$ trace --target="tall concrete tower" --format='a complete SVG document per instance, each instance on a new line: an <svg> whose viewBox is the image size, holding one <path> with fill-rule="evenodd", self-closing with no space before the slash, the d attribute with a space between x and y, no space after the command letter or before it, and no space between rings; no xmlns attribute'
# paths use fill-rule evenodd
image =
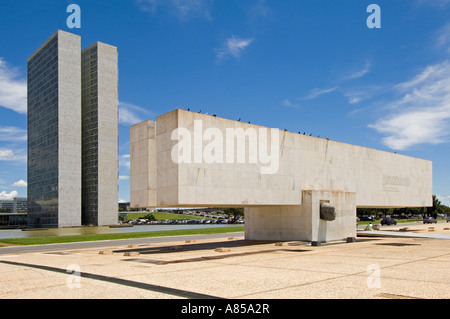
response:
<svg viewBox="0 0 450 319"><path fill-rule="evenodd" d="M81 38L76 35L61 31L57 31L34 53L29 57L27 64L28 72L27 76L28 88L28 186L27 193L28 201L28 228L79 226L81 218L81 62Z"/></svg>
<svg viewBox="0 0 450 319"><path fill-rule="evenodd" d="M86 225L104 225L117 223L118 214L118 56L116 47L97 42L81 52L81 38L76 35L58 30L28 59L28 228L64 227Z"/></svg>
<svg viewBox="0 0 450 319"><path fill-rule="evenodd" d="M118 223L118 214L110 214L118 211L118 84L118 52L116 47L101 42L97 42L82 51L82 199L82 225L104 225Z"/></svg>

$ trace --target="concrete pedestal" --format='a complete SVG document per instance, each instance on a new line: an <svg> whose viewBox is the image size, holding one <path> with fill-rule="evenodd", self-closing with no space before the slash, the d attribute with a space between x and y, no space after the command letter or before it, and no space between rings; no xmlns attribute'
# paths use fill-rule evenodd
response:
<svg viewBox="0 0 450 319"><path fill-rule="evenodd" d="M248 240L263 240L286 241L296 240L300 241L323 242L338 240L344 240L349 237L356 237L356 194L352 192L328 191L322 191L308 190L302 192L302 205L296 206L279 206L247 207L245 211L245 238ZM320 203L328 203L334 206L336 216L334 221L328 221L320 219Z"/></svg>

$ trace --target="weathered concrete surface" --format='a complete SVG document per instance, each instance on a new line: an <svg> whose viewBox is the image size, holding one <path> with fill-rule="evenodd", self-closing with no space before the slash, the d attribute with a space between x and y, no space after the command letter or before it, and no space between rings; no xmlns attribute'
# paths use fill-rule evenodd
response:
<svg viewBox="0 0 450 319"><path fill-rule="evenodd" d="M145 121L131 127L130 132L130 199L132 207L153 207L157 205L156 198L156 141L155 137L156 125L155 121Z"/></svg>
<svg viewBox="0 0 450 319"><path fill-rule="evenodd" d="M300 240L321 241L340 240L355 236L356 207L423 207L432 205L432 162L425 160L280 130L181 110L176 110L157 117L155 121L147 121L131 127L131 207L222 207L233 206L246 208L246 238L262 240ZM331 203L336 209L335 220L320 219L320 203Z"/></svg>
<svg viewBox="0 0 450 319"><path fill-rule="evenodd" d="M302 240L323 242L343 239L356 236L355 219L356 204L355 203L355 193L326 191L303 191L302 205L296 206L283 206L247 207L245 210L245 221L246 225L245 230L246 239L253 240ZM320 205L324 202L330 203L335 207L336 213L336 218L332 221L327 221L320 218Z"/></svg>
<svg viewBox="0 0 450 319"><path fill-rule="evenodd" d="M154 123L155 136L148 137L149 142L156 138L156 148L139 149L143 153L130 163L132 175L144 174L147 170L156 169L156 179L150 175L143 181L139 183L140 189L156 190L156 204L152 198L146 203L131 202L132 207L163 206L247 206L301 205L303 190L352 192L356 193L356 206L361 207L393 207L416 206L422 207L431 205L432 191L432 165L430 161L304 135L181 110L176 110L157 117ZM256 137L256 148L247 139L242 151L246 155L242 163L239 159L239 148L234 153L226 147L233 142L237 149L238 137L232 142L228 129L235 133L239 128L244 135ZM181 162L175 163L173 157L176 147L184 137L183 132L175 134L177 128L188 131L191 141L189 150L180 151ZM271 163L264 164L260 152L263 147L268 147L269 152L273 145L278 145ZM141 123L131 128L131 137L132 152L136 151L137 136L143 137L141 133L133 134L133 130L140 130L145 124ZM144 168L138 159L144 156L156 156L156 163L150 162ZM271 144L272 132L277 138L277 143ZM275 169L264 173L263 168L268 168L270 164ZM131 189L132 199L135 190Z"/></svg>
<svg viewBox="0 0 450 319"><path fill-rule="evenodd" d="M150 238L137 248L130 248L126 245L107 248L117 252L107 255L100 255L101 248L7 255L0 255L0 298L7 299L26 298L61 299L108 299L119 298L132 299L139 298L151 299L194 298L200 295L236 299L386 299L407 298L450 299L448 268L450 264L450 240L399 238L358 238L357 242L317 246L313 247L308 242L284 242L282 246L277 242L265 242L243 241L242 236L232 240L225 238L197 240L194 245L168 238L166 243L152 243ZM78 288L76 278L65 270L76 265L82 275ZM123 251L140 251L140 256L125 257ZM168 248L181 245L182 250L174 251ZM229 251L215 252L215 248L229 248Z"/></svg>

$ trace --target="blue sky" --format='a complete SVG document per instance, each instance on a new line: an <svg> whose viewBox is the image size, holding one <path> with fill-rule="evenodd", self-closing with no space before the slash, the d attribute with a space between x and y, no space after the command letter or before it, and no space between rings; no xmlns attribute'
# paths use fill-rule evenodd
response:
<svg viewBox="0 0 450 319"><path fill-rule="evenodd" d="M22 1L1 0L0 9L0 199L26 195L26 60L40 45L58 29L80 34L83 48L97 41L115 45L119 50L119 111L120 199L129 201L129 126L178 108L200 110L226 118L239 119L260 125L310 133L342 142L389 151L433 161L433 191L443 203L450 205L450 0L144 0ZM81 7L81 29L69 29L66 22L70 14L66 12L67 6L73 3ZM366 21L370 14L365 11L370 4L378 4L381 10L381 28L368 28Z"/></svg>

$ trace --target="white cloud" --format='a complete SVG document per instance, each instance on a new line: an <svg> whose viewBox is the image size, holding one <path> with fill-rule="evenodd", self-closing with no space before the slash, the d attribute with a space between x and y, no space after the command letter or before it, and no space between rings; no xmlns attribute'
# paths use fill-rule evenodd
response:
<svg viewBox="0 0 450 319"><path fill-rule="evenodd" d="M128 202L123 199L119 197L118 202L121 203L125 203Z"/></svg>
<svg viewBox="0 0 450 319"><path fill-rule="evenodd" d="M20 180L16 182L11 185L13 187L27 187L27 182L23 180Z"/></svg>
<svg viewBox="0 0 450 319"><path fill-rule="evenodd" d="M395 88L403 95L389 104L391 114L368 126L386 135L382 140L384 144L392 149L399 150L405 150L416 145L423 144L436 144L443 143L448 141L449 133L448 128L450 124L450 63L447 61L427 67L409 81L396 85Z"/></svg>
<svg viewBox="0 0 450 319"><path fill-rule="evenodd" d="M18 192L16 191L11 191L10 193L6 193L6 191L2 191L1 193L0 191L0 200L12 200L16 197L18 196Z"/></svg>
<svg viewBox="0 0 450 319"><path fill-rule="evenodd" d="M336 87L332 87L334 88L322 89L318 88L311 90L311 92L306 96L301 99L303 100L310 100L315 99L322 95L330 93L336 90L338 88Z"/></svg>
<svg viewBox="0 0 450 319"><path fill-rule="evenodd" d="M19 142L28 140L27 139L27 131L28 130L17 127L5 126L0 126L0 141L15 142Z"/></svg>
<svg viewBox="0 0 450 319"><path fill-rule="evenodd" d="M0 149L0 161L26 161L27 157L26 155L21 155L15 154L13 150L11 149Z"/></svg>
<svg viewBox="0 0 450 319"><path fill-rule="evenodd" d="M129 176L124 175L120 175L119 178L119 180L128 180L129 178Z"/></svg>
<svg viewBox="0 0 450 319"><path fill-rule="evenodd" d="M119 157L119 165L121 166L128 167L129 169L130 165L130 154L124 154Z"/></svg>
<svg viewBox="0 0 450 319"><path fill-rule="evenodd" d="M134 105L130 103L123 102L119 102L119 124L126 125L133 125L148 119L148 117L153 116L153 113L141 107Z"/></svg>
<svg viewBox="0 0 450 319"><path fill-rule="evenodd" d="M360 97L352 96L350 97L349 98L349 103L351 104L355 104L361 101L361 98Z"/></svg>
<svg viewBox="0 0 450 319"><path fill-rule="evenodd" d="M283 105L289 107L294 108L298 107L298 104L296 104L290 101L289 99L286 99L283 101Z"/></svg>
<svg viewBox="0 0 450 319"><path fill-rule="evenodd" d="M232 37L226 40L224 44L221 49L216 49L217 57L220 60L230 56L235 58L239 58L245 49L253 42L253 38L244 39L246 38L240 38L233 36Z"/></svg>
<svg viewBox="0 0 450 319"><path fill-rule="evenodd" d="M4 59L0 57L0 106L7 108L19 113L23 114L27 114L27 85L26 80L22 79L18 79L18 74L16 70L8 66Z"/></svg>
<svg viewBox="0 0 450 319"><path fill-rule="evenodd" d="M164 11L170 14L175 16L181 20L186 20L199 17L208 20L212 20L211 13L211 9L213 2L212 0L137 0L137 3L142 10L155 14L159 11Z"/></svg>
<svg viewBox="0 0 450 319"><path fill-rule="evenodd" d="M354 71L348 75L343 77L342 80L350 80L360 78L369 73L371 69L371 65L370 63L366 63L364 67L359 70Z"/></svg>
<svg viewBox="0 0 450 319"><path fill-rule="evenodd" d="M349 105L350 104L356 104L360 102L363 98L362 95L364 95L360 92L349 92L344 94L347 97Z"/></svg>
<svg viewBox="0 0 450 319"><path fill-rule="evenodd" d="M362 86L346 89L344 95L348 100L348 104L360 104L362 101L371 99L374 97L379 97L383 95L392 90L392 86L386 87L387 86L369 85L365 85L367 86Z"/></svg>
<svg viewBox="0 0 450 319"><path fill-rule="evenodd" d="M13 151L10 149L0 149L0 160L6 160L11 159L14 155Z"/></svg>
<svg viewBox="0 0 450 319"><path fill-rule="evenodd" d="M445 47L450 51L448 47L450 43L450 23L449 23L446 25L437 32L436 40L436 44L439 50Z"/></svg>
<svg viewBox="0 0 450 319"><path fill-rule="evenodd" d="M440 195L436 195L436 196L441 203L442 204L450 207L450 195L446 196Z"/></svg>
<svg viewBox="0 0 450 319"><path fill-rule="evenodd" d="M415 145L422 144L437 144L445 142L447 134L446 129L448 126L447 121L450 117L448 111L437 112L433 107L418 111L406 111L403 113L395 114L390 118L384 119L379 121L375 124L369 126L381 132L390 135L382 139L383 143L392 149L399 150L405 150Z"/></svg>

